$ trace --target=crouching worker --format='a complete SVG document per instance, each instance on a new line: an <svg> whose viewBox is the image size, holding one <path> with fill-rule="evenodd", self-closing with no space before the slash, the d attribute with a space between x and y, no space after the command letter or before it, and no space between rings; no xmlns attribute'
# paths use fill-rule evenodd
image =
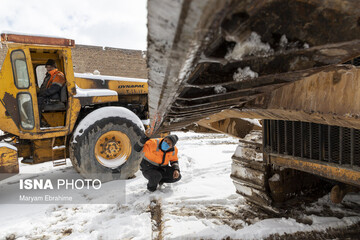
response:
<svg viewBox="0 0 360 240"><path fill-rule="evenodd" d="M148 179L147 189L152 192L156 190L158 185L162 185L164 183L171 183L179 181L181 178L179 166L178 161L178 150L175 146L179 138L175 135L169 135L162 139L150 139L145 142L143 149L144 157L140 165L140 169L145 178Z"/></svg>

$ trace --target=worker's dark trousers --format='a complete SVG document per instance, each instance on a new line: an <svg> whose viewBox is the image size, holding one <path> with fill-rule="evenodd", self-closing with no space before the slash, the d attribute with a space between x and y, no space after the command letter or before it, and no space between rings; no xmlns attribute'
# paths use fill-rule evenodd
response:
<svg viewBox="0 0 360 240"><path fill-rule="evenodd" d="M181 173L179 177L180 178L174 179L173 177L173 173L175 169L170 166L164 166L160 167L153 165L147 161L143 159L140 165L140 169L142 172L145 178L149 180L148 184L147 185L147 189L150 191L154 191L156 190L159 183L173 183L179 181L181 178Z"/></svg>

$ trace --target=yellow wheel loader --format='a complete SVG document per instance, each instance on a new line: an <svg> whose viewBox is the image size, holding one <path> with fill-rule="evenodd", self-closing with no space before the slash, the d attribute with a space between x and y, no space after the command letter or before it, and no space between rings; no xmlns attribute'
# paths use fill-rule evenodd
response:
<svg viewBox="0 0 360 240"><path fill-rule="evenodd" d="M129 178L137 171L141 157L140 151L133 148L137 145L144 130L143 120L148 119L148 102L147 98L148 86L146 79L141 79L84 74L74 74L71 52L71 48L75 47L75 40L49 37L30 36L4 33L1 36L1 43L7 46L7 53L0 72L0 130L4 132L0 137L0 173L14 174L19 173L18 158L22 158L22 162L34 164L52 160L55 166L66 164L66 158L70 157L74 167L83 176L89 178L98 178L105 181ZM38 105L38 91L46 73L45 64L49 58L55 60L57 68L65 75L66 83L61 89L61 101L50 102L40 111ZM46 128L41 124L46 122Z"/></svg>

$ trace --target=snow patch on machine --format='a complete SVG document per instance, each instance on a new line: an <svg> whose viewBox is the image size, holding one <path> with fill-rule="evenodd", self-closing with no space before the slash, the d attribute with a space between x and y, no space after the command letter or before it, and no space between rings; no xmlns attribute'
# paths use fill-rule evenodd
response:
<svg viewBox="0 0 360 240"><path fill-rule="evenodd" d="M14 146L8 143L6 143L0 142L0 148L3 147L4 147L17 151L17 148Z"/></svg>
<svg viewBox="0 0 360 240"><path fill-rule="evenodd" d="M214 90L216 94L221 94L226 93L227 89L226 91L226 88L220 85L218 85L214 87Z"/></svg>
<svg viewBox="0 0 360 240"><path fill-rule="evenodd" d="M73 96L76 98L83 97L87 97L104 96L116 96L118 95L117 92L109 89L83 89L79 87L76 84L76 95Z"/></svg>
<svg viewBox="0 0 360 240"><path fill-rule="evenodd" d="M241 119L249 122L250 122L250 123L259 127L263 127L262 126L259 119L253 119L247 118L243 118Z"/></svg>
<svg viewBox="0 0 360 240"><path fill-rule="evenodd" d="M104 107L99 109L98 109L88 114L79 124L76 128L76 129L73 136L73 143L75 143L77 137L82 135L87 128L92 125L96 122L103 119L113 117L119 117L124 118L131 121L135 124L143 131L145 131L144 127L142 122L137 115L128 109L121 107Z"/></svg>
<svg viewBox="0 0 360 240"><path fill-rule="evenodd" d="M245 40L241 42L237 42L235 46L231 51L226 54L225 58L228 60L241 60L246 56L265 56L269 54L273 53L273 50L268 43L262 43L261 38L256 32L252 32L249 37Z"/></svg>
<svg viewBox="0 0 360 240"><path fill-rule="evenodd" d="M263 161L263 156L262 152L257 149L256 150L255 144L262 144L262 132L260 131L251 131L250 133L245 136L244 141L239 144L235 151L234 156L236 157L249 159L253 159L256 161ZM249 143L245 143L245 142L249 142ZM252 144L250 143L254 143L254 144Z"/></svg>
<svg viewBox="0 0 360 240"><path fill-rule="evenodd" d="M96 73L94 70L94 74L91 73L74 73L75 78L83 78L87 79L100 80L104 81L107 80L117 81L134 82L139 82L146 83L149 81L146 79L137 78L121 77L117 76L101 75L95 74ZM98 73L100 74L100 72Z"/></svg>
<svg viewBox="0 0 360 240"><path fill-rule="evenodd" d="M291 41L287 38L285 34L283 35L282 35L279 41L279 47L278 51L282 52L287 50L300 49L305 49L309 48L309 44L305 42L305 43L302 42L297 40Z"/></svg>
<svg viewBox="0 0 360 240"><path fill-rule="evenodd" d="M258 73L255 72L250 69L250 67L247 67L243 68L238 68L236 72L235 72L233 76L233 80L237 82L240 82L246 79L251 79L256 78L258 77Z"/></svg>
<svg viewBox="0 0 360 240"><path fill-rule="evenodd" d="M280 181L280 175L276 173L277 174L274 174L270 179L269 177L269 181L273 182L277 182Z"/></svg>
<svg viewBox="0 0 360 240"><path fill-rule="evenodd" d="M284 48L285 48L288 43L288 39L287 39L286 35L282 35L281 39L280 40L280 46Z"/></svg>

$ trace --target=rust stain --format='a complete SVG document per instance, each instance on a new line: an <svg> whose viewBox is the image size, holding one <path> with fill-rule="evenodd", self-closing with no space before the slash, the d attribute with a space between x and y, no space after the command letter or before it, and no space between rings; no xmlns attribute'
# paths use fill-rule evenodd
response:
<svg viewBox="0 0 360 240"><path fill-rule="evenodd" d="M320 51L320 52L328 56L332 56L347 55L348 53L349 52L344 49L323 49L321 50Z"/></svg>
<svg viewBox="0 0 360 240"><path fill-rule="evenodd" d="M18 151L5 147L1 147L0 150L0 173L19 173L18 157L17 152Z"/></svg>
<svg viewBox="0 0 360 240"><path fill-rule="evenodd" d="M354 169L347 168L343 166L332 163L322 163L307 159L302 159L295 157L284 156L276 154L269 154L270 158L270 163L280 166L291 168L321 176L327 178L335 180L357 186L360 186L360 171L357 171Z"/></svg>
<svg viewBox="0 0 360 240"><path fill-rule="evenodd" d="M24 43L27 44L39 44L50 45L63 46L74 47L75 45L75 41L71 39L59 38L48 37L34 36L27 35L13 34L2 33L1 36L1 41L4 42Z"/></svg>
<svg viewBox="0 0 360 240"><path fill-rule="evenodd" d="M3 99L2 99L6 109L9 114L17 126L19 126L20 122L18 107L16 99L14 96L6 92L5 93Z"/></svg>
<svg viewBox="0 0 360 240"><path fill-rule="evenodd" d="M360 99L359 83L360 73L360 69L355 67L344 67L340 65L331 71L318 73L308 77L301 81L298 81L280 88L264 96L258 98L254 101L246 104L242 111L246 110L254 112L262 118L280 119L287 120L297 120L310 121L318 123L348 127L359 128L358 120L360 109L360 103L354 99Z"/></svg>

